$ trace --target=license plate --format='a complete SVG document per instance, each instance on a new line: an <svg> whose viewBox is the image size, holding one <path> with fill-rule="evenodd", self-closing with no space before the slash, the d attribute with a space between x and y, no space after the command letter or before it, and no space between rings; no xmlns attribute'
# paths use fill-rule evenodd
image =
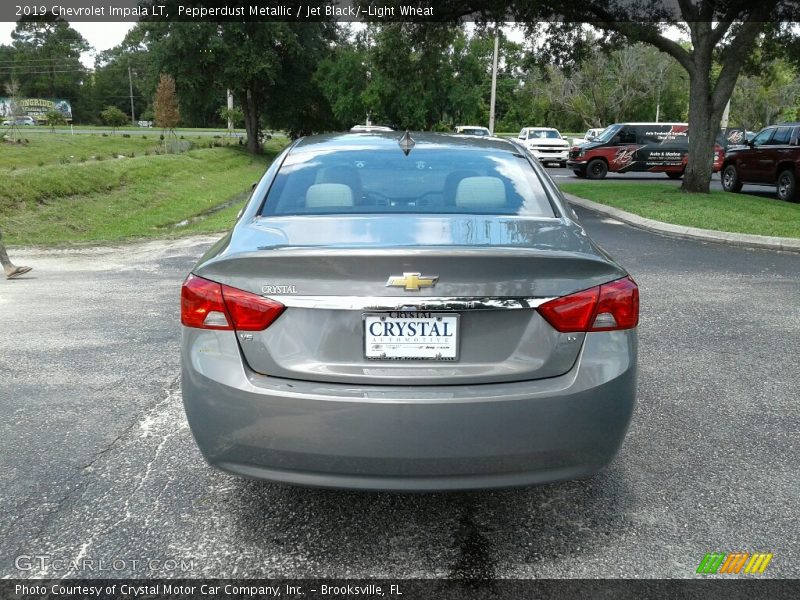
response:
<svg viewBox="0 0 800 600"><path fill-rule="evenodd" d="M429 360L452 361L458 358L458 335L459 315L451 313L407 312L367 313L363 314L364 328L364 349L366 358L376 360Z"/></svg>

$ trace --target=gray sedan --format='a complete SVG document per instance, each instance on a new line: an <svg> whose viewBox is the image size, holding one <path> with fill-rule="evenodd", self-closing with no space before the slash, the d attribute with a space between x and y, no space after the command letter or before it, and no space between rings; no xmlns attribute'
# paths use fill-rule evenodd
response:
<svg viewBox="0 0 800 600"><path fill-rule="evenodd" d="M625 436L635 401L639 289L626 271L591 241L541 166L517 142L495 138L387 132L305 137L287 148L267 170L233 229L204 255L184 282L181 294L183 402L194 437L209 464L239 475L302 485L367 489L426 490L519 486L592 475L613 459Z"/></svg>

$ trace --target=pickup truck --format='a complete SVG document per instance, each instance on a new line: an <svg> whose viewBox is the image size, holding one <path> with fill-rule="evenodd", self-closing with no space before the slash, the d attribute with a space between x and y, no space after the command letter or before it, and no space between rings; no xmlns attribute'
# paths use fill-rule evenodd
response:
<svg viewBox="0 0 800 600"><path fill-rule="evenodd" d="M800 177L800 123L786 123L764 128L751 140L742 145L727 146L721 174L723 190L730 192L739 192L744 184L751 184L775 186L778 199L794 202L800 201L800 194L798 190L798 177Z"/></svg>

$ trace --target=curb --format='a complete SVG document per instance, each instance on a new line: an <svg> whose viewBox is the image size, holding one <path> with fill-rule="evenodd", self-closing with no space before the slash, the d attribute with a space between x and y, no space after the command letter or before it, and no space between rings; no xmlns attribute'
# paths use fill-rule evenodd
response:
<svg viewBox="0 0 800 600"><path fill-rule="evenodd" d="M800 239L736 233L712 230L666 223L642 217L638 215L566 193L561 192L570 203L613 218L625 223L644 230L676 237L720 243L744 247L775 250L800 253Z"/></svg>

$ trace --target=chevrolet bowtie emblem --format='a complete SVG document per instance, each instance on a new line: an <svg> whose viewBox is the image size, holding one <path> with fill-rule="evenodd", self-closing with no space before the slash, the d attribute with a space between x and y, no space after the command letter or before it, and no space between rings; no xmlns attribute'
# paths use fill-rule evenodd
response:
<svg viewBox="0 0 800 600"><path fill-rule="evenodd" d="M387 287L402 287L407 291L418 291L423 288L433 287L438 280L439 276L423 276L418 272L407 272L400 276L390 276L386 284Z"/></svg>

